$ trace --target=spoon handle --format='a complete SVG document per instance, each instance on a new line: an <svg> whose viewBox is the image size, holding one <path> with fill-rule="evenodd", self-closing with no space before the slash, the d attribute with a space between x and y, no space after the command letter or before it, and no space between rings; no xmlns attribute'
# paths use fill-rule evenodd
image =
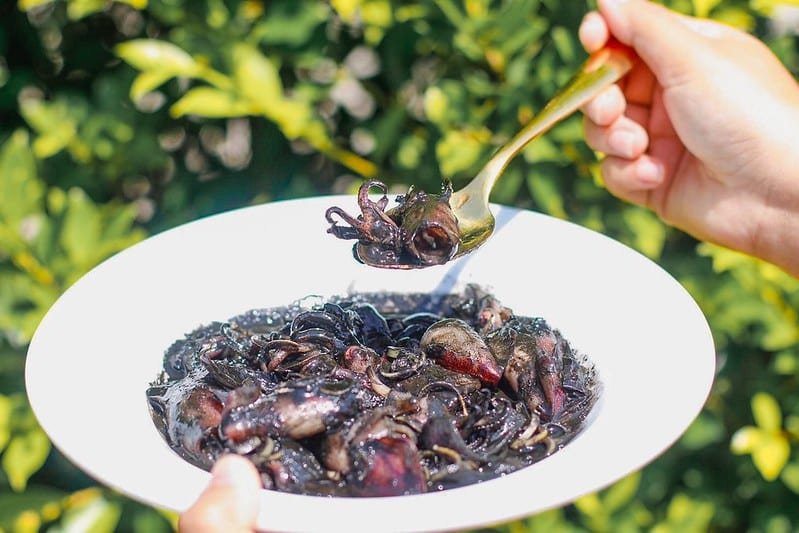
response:
<svg viewBox="0 0 799 533"><path fill-rule="evenodd" d="M523 129L512 139L500 148L498 152L489 160L469 187L487 200L495 182L515 155L533 140L570 115L625 75L632 68L634 52L627 46L612 38L605 47L591 55L576 74Z"/></svg>

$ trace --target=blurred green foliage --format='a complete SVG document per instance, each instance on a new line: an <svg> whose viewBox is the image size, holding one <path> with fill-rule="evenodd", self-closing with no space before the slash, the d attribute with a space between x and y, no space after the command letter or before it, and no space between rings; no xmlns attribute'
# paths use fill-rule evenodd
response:
<svg viewBox="0 0 799 533"><path fill-rule="evenodd" d="M400 191L412 183L435 191L443 174L459 185L476 172L493 149L520 128L571 74L585 57L575 31L591 1L511 0L274 0L21 0L0 4L0 411L0 531L170 531L176 517L136 504L108 489L98 487L51 448L25 400L23 374L25 348L45 311L69 285L100 261L150 234L225 209L286 198L355 190L363 177L378 176ZM799 437L799 282L771 266L715 246L698 242L664 225L649 212L619 202L603 191L596 155L584 143L579 117L573 117L524 151L498 186L492 199L574 221L623 241L663 265L694 295L710 321L718 351L718 376L705 409L677 444L648 467L569 506L495 528L504 531L732 531L785 532L799 529L799 457L796 450ZM665 3L681 12L720 20L758 35L796 76L799 72L799 37L771 22L774 11L799 4L794 0L673 0Z"/></svg>

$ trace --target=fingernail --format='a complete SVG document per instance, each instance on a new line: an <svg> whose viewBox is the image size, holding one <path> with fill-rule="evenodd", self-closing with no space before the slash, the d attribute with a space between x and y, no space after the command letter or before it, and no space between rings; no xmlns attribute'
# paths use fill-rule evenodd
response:
<svg viewBox="0 0 799 533"><path fill-rule="evenodd" d="M609 145L614 154L622 157L629 158L634 157L634 137L629 131L614 131L608 139Z"/></svg>
<svg viewBox="0 0 799 533"><path fill-rule="evenodd" d="M652 160L648 158L644 158L636 165L636 174L639 181L644 185L656 186L661 184L664 176L664 169L661 163Z"/></svg>
<svg viewBox="0 0 799 533"><path fill-rule="evenodd" d="M604 0L603 2L606 7L611 8L615 8L627 3L630 0Z"/></svg>

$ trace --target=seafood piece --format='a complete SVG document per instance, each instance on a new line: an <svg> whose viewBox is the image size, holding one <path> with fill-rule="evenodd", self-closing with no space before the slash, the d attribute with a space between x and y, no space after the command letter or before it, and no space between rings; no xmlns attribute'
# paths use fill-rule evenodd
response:
<svg viewBox="0 0 799 533"><path fill-rule="evenodd" d="M446 368L476 377L484 384L490 386L496 386L502 375L501 370L484 340L465 322L459 319L448 318L435 323L426 331L421 340L421 349L426 356L433 359Z"/></svg>
<svg viewBox="0 0 799 533"><path fill-rule="evenodd" d="M273 487L280 491L296 493L303 493L307 485L325 479L324 470L312 452L293 440L287 439L281 439L277 441L272 441L251 459L255 464L269 475Z"/></svg>
<svg viewBox="0 0 799 533"><path fill-rule="evenodd" d="M336 431L328 433L323 443L322 459L325 466L331 470L344 474L349 473L352 467L352 461L351 456L356 448L361 447L368 441L389 437L404 437L416 440L416 435L410 427L395 421L392 416L397 413L397 409L389 407L382 407L371 410L347 425Z"/></svg>
<svg viewBox="0 0 799 533"><path fill-rule="evenodd" d="M385 212L388 202L385 184L378 181L367 181L359 188L358 203L361 213L356 219L338 207L329 207L325 216L331 226L327 231L341 239L359 239L352 250L356 259L367 265L385 268L417 268L445 263L454 257L460 245L460 236L456 219L449 204L449 199L452 192L451 184L445 184L441 194L433 195L411 188L408 193L397 198L398 206ZM376 188L385 194L376 202L371 200L368 193L371 188ZM337 216L350 226L339 226L333 215Z"/></svg>
<svg viewBox="0 0 799 533"><path fill-rule="evenodd" d="M507 359L503 375L510 388L522 398L530 411L539 414L549 420L556 420L563 411L567 396L562 384L563 352L565 345L559 341L559 337L548 327L542 323L528 324L511 323L488 336L487 342L493 354L498 354L499 359Z"/></svg>
<svg viewBox="0 0 799 533"><path fill-rule="evenodd" d="M324 377L298 380L276 390L271 394L263 396L251 404L235 408L226 414L220 425L221 435L226 439L235 442L240 442L252 436L283 436L297 439L312 436L323 432L329 428L334 427L347 418L355 415L363 406L363 391L352 383L344 380L332 380Z"/></svg>
<svg viewBox="0 0 799 533"><path fill-rule="evenodd" d="M509 339L513 340L509 343L502 347L508 350L509 357L503 375L505 380L513 391L522 399L530 412L538 414L544 408L545 398L537 379L535 360L536 352L535 338L531 335L514 331L506 336L496 336L505 343ZM494 348L496 351L498 343L493 343Z"/></svg>
<svg viewBox="0 0 799 533"><path fill-rule="evenodd" d="M360 374L366 373L368 368L377 364L381 356L373 349L359 345L352 345L345 350L342 356L342 365L346 368Z"/></svg>
<svg viewBox="0 0 799 533"><path fill-rule="evenodd" d="M463 394L479 389L481 385L480 380L470 374L465 374L450 370L437 364L428 363L422 366L412 375L403 379L395 384L397 390L410 393L414 395L418 395L425 389L440 383L445 383L456 388Z"/></svg>
<svg viewBox="0 0 799 533"><path fill-rule="evenodd" d="M207 386L194 383L194 387L177 387L154 386L146 390L151 411L161 423L157 424L159 430L165 437L173 449L177 450L184 459L202 468L210 469L216 459L222 452L221 446L215 438L215 431L222 418L223 406L216 393Z"/></svg>
<svg viewBox="0 0 799 533"><path fill-rule="evenodd" d="M455 453L462 458L483 462L487 460L485 456L477 453L470 449L457 429L455 420L441 402L435 399L428 399L428 419L421 431L419 438L420 445L425 449L434 450L438 448L444 448Z"/></svg>
<svg viewBox="0 0 799 533"><path fill-rule="evenodd" d="M562 347L552 331L547 334L536 336L536 369L540 382L549 405L549 418L556 421L563 410L566 398L561 382L562 362L563 358Z"/></svg>
<svg viewBox="0 0 799 533"><path fill-rule="evenodd" d="M380 352L393 341L390 329L385 318L372 304L355 304L346 309L356 317L355 324L355 338L363 345L368 346Z"/></svg>
<svg viewBox="0 0 799 533"><path fill-rule="evenodd" d="M401 437L383 437L378 439L370 440L353 450L352 469L348 477L354 495L368 497L396 496L422 493L426 491L427 485L424 473L422 469L417 448L412 440Z"/></svg>

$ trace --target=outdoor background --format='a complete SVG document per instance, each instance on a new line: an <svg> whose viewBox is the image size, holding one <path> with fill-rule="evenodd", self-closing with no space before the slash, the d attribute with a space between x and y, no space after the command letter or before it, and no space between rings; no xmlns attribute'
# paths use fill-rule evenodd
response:
<svg viewBox="0 0 799 533"><path fill-rule="evenodd" d="M0 461L0 529L8 531L169 531L176 517L139 505L92 482L51 447L27 406L23 378L26 347L42 315L70 284L105 258L154 233L223 210L282 199L355 191L364 177L377 176L401 192L411 184L437 191L441 176L453 177L456 189L473 175L497 145L520 128L586 57L576 37L579 22L592 3L579 0L340 0L324 1L196 0L5 0L0 3ZM501 531L728 531L789 532L799 528L799 282L772 267L692 239L661 224L651 213L614 200L602 187L596 156L583 142L580 117L574 117L531 146L509 167L492 200L535 210L592 228L640 250L676 277L696 297L716 336L718 377L704 411L674 447L642 471L570 506L499 527ZM751 32L766 41L796 77L799 73L799 0L674 0L667 4L681 12L718 19ZM119 442L120 461L143 461ZM635 438L635 421L630 421L630 432L619 439Z"/></svg>

